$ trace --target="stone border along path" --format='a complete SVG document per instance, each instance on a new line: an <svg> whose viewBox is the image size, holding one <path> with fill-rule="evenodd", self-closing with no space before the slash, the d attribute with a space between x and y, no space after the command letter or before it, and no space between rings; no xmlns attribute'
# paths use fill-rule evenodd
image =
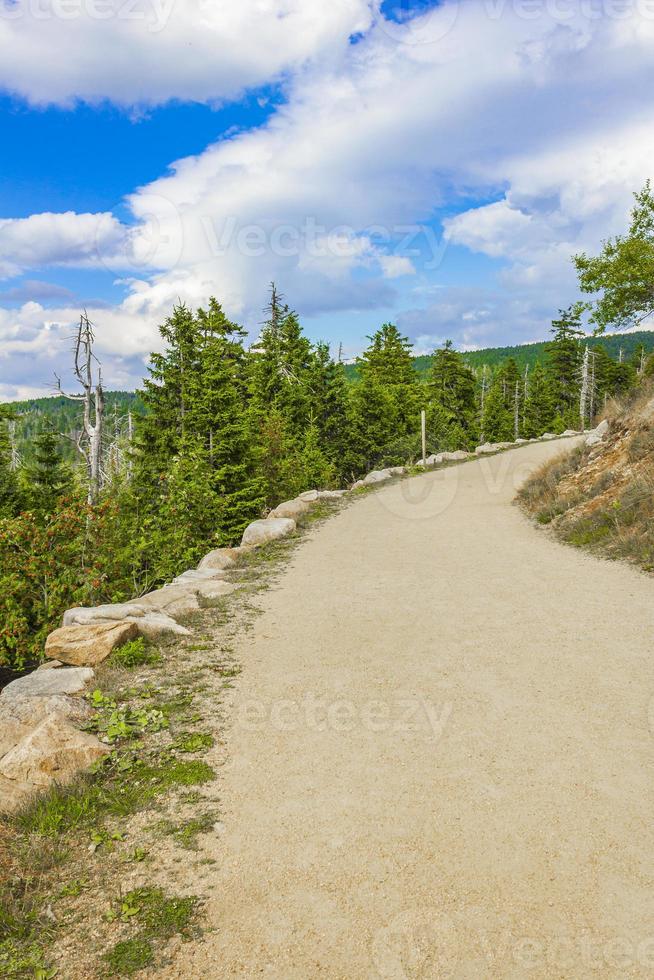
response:
<svg viewBox="0 0 654 980"><path fill-rule="evenodd" d="M164 587L127 603L70 609L64 614L62 627L48 636L45 647L46 662L33 672L8 684L0 694L0 812L13 812L35 793L41 792L53 782L67 783L110 751L109 746L88 732L80 731L78 726L88 722L94 712L83 696L91 688L95 677L94 669L122 645L140 635L152 641L165 636L188 636L190 631L177 620L199 611L203 600L215 600L228 595L239 586L229 581L229 571L241 553L294 532L297 520L319 500L341 498L344 494L411 474L408 467L393 467L371 472L348 490L307 491L277 506L267 518L253 522L245 530L240 547L215 549L203 558L196 569L187 570ZM506 450L529 442L519 439L514 443L483 444L472 453L462 451L438 453L425 460L428 469ZM542 440L560 438L547 432ZM580 435L570 430L564 436ZM421 467L414 467L412 473L420 472Z"/></svg>

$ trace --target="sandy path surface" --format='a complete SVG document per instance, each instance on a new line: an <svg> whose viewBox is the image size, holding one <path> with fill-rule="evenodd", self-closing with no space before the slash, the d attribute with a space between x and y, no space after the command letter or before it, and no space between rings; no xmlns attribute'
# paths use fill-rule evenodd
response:
<svg viewBox="0 0 654 980"><path fill-rule="evenodd" d="M390 486L345 508L299 548L275 591L263 596L265 612L237 652L245 668L238 683L228 765L222 770L225 832L208 843L216 868L208 914L213 930L201 944L185 945L167 976L184 978L267 977L288 980L318 978L654 977L654 715L654 581L625 567L603 562L558 544L532 527L511 501L529 471L565 446L558 442L534 445Z"/></svg>

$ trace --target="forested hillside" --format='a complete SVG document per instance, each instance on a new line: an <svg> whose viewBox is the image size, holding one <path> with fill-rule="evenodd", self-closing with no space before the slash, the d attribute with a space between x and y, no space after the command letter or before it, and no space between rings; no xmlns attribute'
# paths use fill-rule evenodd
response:
<svg viewBox="0 0 654 980"><path fill-rule="evenodd" d="M474 369L487 367L492 369L511 357L519 368L534 367L536 363L545 359L548 340L534 343L502 347L493 347L472 351L466 351L462 354L464 361ZM654 330L641 330L628 333L603 335L599 337L592 336L588 338L589 347L593 350L603 349L613 360L633 362L644 351L646 355L654 351ZM422 380L426 380L432 360L431 354L414 357L414 367ZM346 364L345 371L348 381L356 381L358 374L357 366L355 362Z"/></svg>
<svg viewBox="0 0 654 980"><path fill-rule="evenodd" d="M356 362L357 383L348 384L348 369L331 357L327 345L309 341L295 312L282 302L273 285L263 331L254 345L247 347L243 327L229 319L215 298L198 311L179 304L161 326L162 352L151 354L148 377L139 395L105 394L95 367L93 326L81 316L74 366L81 401L57 400L3 406L0 417L0 665L20 666L40 656L44 638L67 608L138 596L192 566L209 547L237 542L247 524L308 487L336 488L375 468L417 462L421 455L421 412L426 416L427 451L470 450L483 441L495 443L588 427L611 398L623 397L654 373L649 334L591 341L581 329L581 305L560 311L552 323L550 341L535 347L536 361L498 354L494 364L486 351L463 355L449 342L416 363L411 345L394 324L382 324ZM600 296L586 306L599 329L612 322L624 327L653 313L651 291L638 285L654 279L654 203L648 187L637 197L624 260L622 238L608 243L599 258L576 257L582 289Z"/></svg>

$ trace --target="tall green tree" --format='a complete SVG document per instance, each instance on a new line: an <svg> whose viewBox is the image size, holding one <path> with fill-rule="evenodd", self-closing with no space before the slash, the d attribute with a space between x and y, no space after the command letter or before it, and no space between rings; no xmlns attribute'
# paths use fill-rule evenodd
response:
<svg viewBox="0 0 654 980"><path fill-rule="evenodd" d="M59 499L72 489L72 474L70 469L62 460L59 435L50 428L34 438L34 454L33 461L25 467L24 476L26 487L25 493L27 505L38 513L45 514L52 514Z"/></svg>
<svg viewBox="0 0 654 980"><path fill-rule="evenodd" d="M547 369L551 384L555 415L558 420L556 428L575 427L579 426L579 399L581 370L583 351L580 339L584 335L580 325L581 311L577 305L560 311L558 319L552 321L553 340L546 345Z"/></svg>
<svg viewBox="0 0 654 980"><path fill-rule="evenodd" d="M529 378L528 391L524 408L523 436L527 438L536 438L551 430L554 419L554 402L550 379L540 362L537 362Z"/></svg>
<svg viewBox="0 0 654 980"><path fill-rule="evenodd" d="M462 355L453 348L452 342L448 339L443 347L434 353L427 383L428 398L427 407L427 419L429 432L434 442L433 449L446 450L472 448L478 436L477 411L474 374L464 361Z"/></svg>
<svg viewBox="0 0 654 980"><path fill-rule="evenodd" d="M423 395L412 357L412 346L407 337L403 336L395 325L386 323L370 337L370 344L356 361L361 381L371 386L375 384L381 386L391 399L394 407L395 437L403 437L419 431L419 415L423 399Z"/></svg>
<svg viewBox="0 0 654 980"><path fill-rule="evenodd" d="M228 542L236 540L249 522L259 517L265 501L265 484L257 469L258 460L254 419L249 403L244 339L246 334L242 328L228 319L219 303L212 297L207 310L199 309L196 316L199 336L197 368L189 384L189 401L187 421L187 438L207 465L213 492L218 495L220 540Z"/></svg>
<svg viewBox="0 0 654 980"><path fill-rule="evenodd" d="M635 204L631 212L631 219L628 234L605 240L598 256L591 257L584 253L575 256L575 263L582 292L601 295L590 302L586 306L591 312L591 319L600 333L610 326L622 328L639 323L654 313L654 195L649 179L642 190L634 195Z"/></svg>

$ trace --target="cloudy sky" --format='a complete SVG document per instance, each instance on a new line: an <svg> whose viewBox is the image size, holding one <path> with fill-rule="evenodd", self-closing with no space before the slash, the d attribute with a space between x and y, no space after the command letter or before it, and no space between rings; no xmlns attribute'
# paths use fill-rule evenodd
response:
<svg viewBox="0 0 654 980"><path fill-rule="evenodd" d="M255 336L270 280L275 280L312 335L354 355L380 322L395 320L423 352L450 337L460 346L477 347L542 339L555 312L578 297L570 256L623 229L633 193L654 171L654 0L399 0L0 0L0 399L47 393L53 371L66 372L71 331L83 306L95 323L107 386L126 388L137 386L158 336L157 326L178 299L198 306L214 294Z"/></svg>

